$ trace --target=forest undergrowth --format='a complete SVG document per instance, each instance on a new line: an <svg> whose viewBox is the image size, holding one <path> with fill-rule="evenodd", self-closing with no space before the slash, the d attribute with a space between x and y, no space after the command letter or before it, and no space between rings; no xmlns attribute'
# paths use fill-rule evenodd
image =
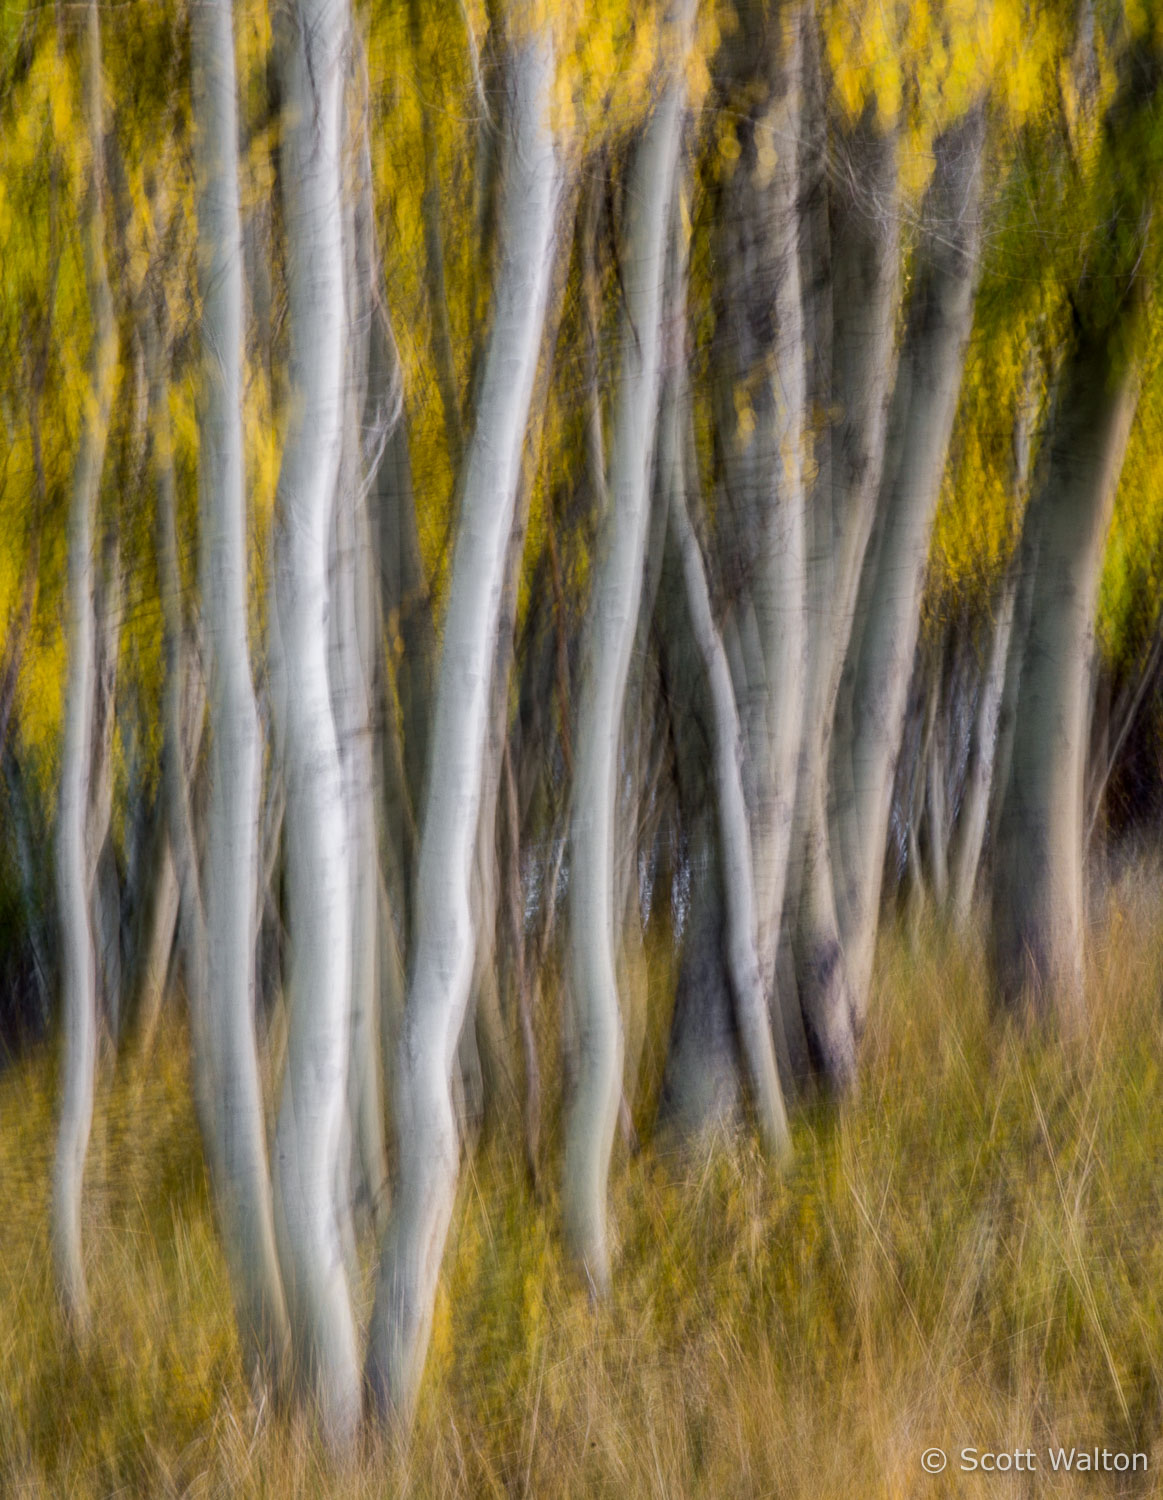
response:
<svg viewBox="0 0 1163 1500"><path fill-rule="evenodd" d="M337 1469L309 1430L253 1403L242 1377L234 1318L190 1100L185 1030L171 1020L146 1061L103 1077L84 1197L94 1331L85 1351L73 1350L55 1308L47 1230L55 1065L46 1053L14 1063L0 1079L0 1496L596 1495L850 1497L1163 1493L1163 878L1138 871L1119 880L1092 915L1089 1034L1068 1044L992 1022L980 950L932 924L882 937L858 1098L841 1107L800 1103L794 1112L795 1162L781 1175L745 1144L677 1161L647 1147L617 1161L610 1192L618 1272L611 1300L594 1310L562 1255L554 1175L557 1142L547 1141L546 1201L535 1201L516 1151L485 1141L462 1179L418 1418L407 1447L369 1438L356 1461ZM1053 1473L1045 1452L1053 1446L1146 1453L1147 1475ZM1002 1479L957 1472L964 1448L1036 1451L1038 1470ZM645 1048L641 1133L658 1087L658 1048ZM951 1455L943 1476L924 1474L919 1456L934 1445ZM355 1305L366 1322L373 1270L370 1244Z"/></svg>

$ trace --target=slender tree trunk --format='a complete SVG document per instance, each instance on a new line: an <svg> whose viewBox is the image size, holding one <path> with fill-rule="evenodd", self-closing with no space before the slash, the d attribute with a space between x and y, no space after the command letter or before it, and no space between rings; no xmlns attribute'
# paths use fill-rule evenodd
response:
<svg viewBox="0 0 1163 1500"><path fill-rule="evenodd" d="M955 926L964 933L969 923L985 837L1007 660L1014 620L1018 573L1013 564L1007 570L996 599L987 657L982 671L960 806L950 845L950 904Z"/></svg>
<svg viewBox="0 0 1163 1500"><path fill-rule="evenodd" d="M68 543L68 667L62 767L57 816L56 877L61 928L62 1012L61 1100L52 1189L51 1237L55 1278L65 1317L77 1336L87 1333L89 1310L81 1231L82 1182L93 1111L97 1043L96 970L90 910L90 851L87 847L95 682L93 531L109 425L117 358L116 331L104 249L104 186L101 54L97 5L91 0L85 11L83 50L84 103L91 156L83 230L93 332L89 393L73 480Z"/></svg>
<svg viewBox="0 0 1163 1500"><path fill-rule="evenodd" d="M883 464L889 404L896 366L895 343L901 261L898 201L898 136L881 128L873 108L837 140L839 174L830 194L829 293L830 332L823 392L841 415L821 439L816 482L809 502L810 534L807 573L807 616L810 623L806 705L797 776L783 936L788 953L781 972L794 994L780 997L794 1068L810 1066L808 1036L842 1034L851 1007L836 904L833 855L827 813L829 759L841 669L850 644L862 564L872 525Z"/></svg>
<svg viewBox="0 0 1163 1500"><path fill-rule="evenodd" d="M548 30L531 29L514 44L500 215L500 259L475 423L466 458L437 693L416 895L416 946L395 1076L394 1101L400 1172L381 1258L366 1367L370 1398L378 1410L407 1424L414 1409L430 1334L438 1275L457 1182L459 1157L450 1077L472 980L475 945L471 893L494 657L507 550L520 478L521 457L551 280L560 171L548 117L555 64Z"/></svg>
<svg viewBox="0 0 1163 1500"><path fill-rule="evenodd" d="M390 432L375 478L374 499L383 625L393 670L386 674L379 703L388 889L404 935L413 935L412 901L418 838L417 824L422 806L430 736L436 642L430 598L419 549L406 409ZM371 385L385 387L397 362L385 314L381 309L372 329Z"/></svg>
<svg viewBox="0 0 1163 1500"><path fill-rule="evenodd" d="M668 60L669 78L637 149L628 187L623 278L626 298L610 457L609 506L600 524L592 603L583 646L584 667L578 720L571 834L569 964L578 1035L578 1072L566 1113L562 1205L566 1243L597 1293L607 1292L610 1276L606 1226L606 1186L621 1089L623 1036L616 975L614 888L615 815L624 696L641 595L650 493L650 470L658 401L667 240L684 117L684 66L694 8L691 0L679 0L675 56Z"/></svg>
<svg viewBox="0 0 1163 1500"><path fill-rule="evenodd" d="M932 899L939 910L944 910L947 902L949 881L947 789L947 737L952 709L946 675L937 667L933 672L930 700L931 725L923 767L925 814L923 823L924 853Z"/></svg>
<svg viewBox="0 0 1163 1500"><path fill-rule="evenodd" d="M287 1319L276 1251L263 1102L255 1035L256 891L258 876L259 731L248 645L247 529L242 416L244 327L243 262L237 160L237 110L232 6L225 0L208 0L191 14L191 40L194 81L203 386L200 419L199 482L201 527L200 570L211 738L205 884L202 897L187 896L188 935L195 946L191 1011L197 1013L194 1060L220 1224L225 1244L245 1363L252 1380L279 1384L285 1358ZM185 858L189 883L197 878L178 739L171 743L177 835L188 842ZM163 507L174 510L164 392L155 392L155 426L161 421ZM181 692L174 660L169 691ZM175 563L170 563L171 588L176 584ZM205 934L197 933L204 912Z"/></svg>
<svg viewBox="0 0 1163 1500"><path fill-rule="evenodd" d="M841 1089L855 1080L856 1045L867 1008L893 782L916 643L930 532L939 496L972 319L980 249L980 205L986 110L980 102L938 140L934 175L922 214L922 231L890 414L876 525L865 558L851 647L840 690L831 761L835 807L833 844L841 859L834 871L849 990L847 1010L810 1020L809 1029L824 1075Z"/></svg>
<svg viewBox="0 0 1163 1500"><path fill-rule="evenodd" d="M179 891L163 797L159 792L150 814L143 872L140 878L141 896L133 924L132 959L124 1003L119 1016L117 1043L119 1054L148 1054L164 998L178 915Z"/></svg>
<svg viewBox="0 0 1163 1500"><path fill-rule="evenodd" d="M790 1153L790 1135L777 1071L764 983L757 948L756 886L754 881L750 832L741 771L741 733L728 660L712 611L701 551L687 511L684 476L680 470L671 489L671 521L680 555L690 627L707 676L712 712L715 796L725 919L726 953L733 997L735 1021L761 1139L768 1154L777 1159Z"/></svg>
<svg viewBox="0 0 1163 1500"><path fill-rule="evenodd" d="M113 744L116 725L116 684L122 617L120 565L120 541L115 520L106 527L94 598L95 642L94 697L88 815L85 839L89 858L88 883L92 929L95 940L98 1014L104 1019L108 1036L116 1037L119 1020L121 981L121 891L117 860L111 836L113 801Z"/></svg>
<svg viewBox="0 0 1163 1500"><path fill-rule="evenodd" d="M382 1233L387 1189L379 1018L379 874L372 702L378 649L378 604L372 589L371 530L367 499L372 479L367 448L384 442L392 412L373 410L369 387L370 347L374 313L372 298L378 279L375 255L370 149L367 137L367 102L362 90L363 59L360 55L351 130L357 188L345 202L346 354L343 449L335 508L332 565L331 649L332 697L342 769L348 836L351 932L350 1059L347 1090L352 1142L351 1181L340 1184L343 1197L368 1213L375 1228Z"/></svg>
<svg viewBox="0 0 1163 1500"><path fill-rule="evenodd" d="M1040 534L1006 785L996 834L992 895L991 958L1001 1003L1054 1013L1067 1025L1078 1024L1082 1014L1084 802L1083 791L1089 724L1090 661L1094 644L1094 621L1106 535L1137 396L1136 370L1125 358L1114 333L1081 334L1063 372L1045 452L1039 459L1039 490L1030 503Z"/></svg>
<svg viewBox="0 0 1163 1500"><path fill-rule="evenodd" d="M1014 505L1026 505L1026 522L997 591L987 657L982 669L967 756L962 794L950 846L950 903L955 927L962 931L968 927L988 828L996 825L1007 772L1020 675L1021 649L1011 648L1016 636L1023 640L1028 631L1037 537L1027 537L1027 530L1037 532L1028 503L1035 422L1039 411L1038 387L1039 365L1035 346L1031 346L1014 420L1011 476Z"/></svg>
<svg viewBox="0 0 1163 1500"><path fill-rule="evenodd" d="M288 1301L297 1382L313 1401L330 1444L343 1449L353 1439L361 1405L357 1347L335 1196L345 1120L351 993L351 887L343 775L328 678L328 546L343 438L345 297L344 288L342 120L350 21L346 0L298 0L287 19L284 47L283 191L288 240L288 302L292 406L277 494L276 597L284 679L282 734L287 794L285 818L286 874L290 943L287 1058L276 1131L278 1242Z"/></svg>
<svg viewBox="0 0 1163 1500"><path fill-rule="evenodd" d="M718 251L723 267L723 287L715 333L716 404L725 479L744 551L735 564L750 583L748 600L740 614L743 674L738 699L748 763L757 950L765 995L771 991L787 871L806 686L806 502L809 455L807 334L800 243L803 221L801 158L805 121L805 50L808 13L799 3L773 6L742 5L740 27L729 47L729 85L740 101L737 119L740 153L724 188Z"/></svg>

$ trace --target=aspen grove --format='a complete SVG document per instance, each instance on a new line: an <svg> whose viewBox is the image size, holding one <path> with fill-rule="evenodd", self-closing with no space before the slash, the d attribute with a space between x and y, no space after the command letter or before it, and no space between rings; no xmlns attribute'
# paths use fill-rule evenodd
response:
<svg viewBox="0 0 1163 1500"><path fill-rule="evenodd" d="M487 1151L506 1151L593 1318L612 1306L621 1272L615 1193L628 1162L760 1158L764 1181L787 1182L806 1132L858 1108L878 1016L878 944L916 942L929 923L949 953L978 942L993 1031L1021 1049L1080 1047L1093 1032L1093 917L1121 867L1163 845L1163 8L1146 0L186 0L5 6L0 28L0 1066L48 1068L54 1105L43 1208L60 1335L79 1357L102 1336L87 1162L103 1097L180 1042L235 1332L231 1358L256 1405L310 1423L333 1461L382 1431L406 1441L426 1389L458 1215Z"/></svg>

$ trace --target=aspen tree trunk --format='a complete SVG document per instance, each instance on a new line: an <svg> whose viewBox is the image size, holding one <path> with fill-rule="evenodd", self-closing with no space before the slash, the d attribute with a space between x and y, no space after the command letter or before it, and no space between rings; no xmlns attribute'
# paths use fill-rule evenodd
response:
<svg viewBox="0 0 1163 1500"><path fill-rule="evenodd" d="M724 893L708 747L714 743L713 710L707 676L692 636L680 553L672 530L668 540L663 578L656 607L659 667L674 754L674 790L683 837L681 855L689 873L689 897L682 926L680 955L654 1139L703 1142L738 1130L744 1107L744 1072L727 960ZM676 426L672 370L660 420L659 465L669 486L682 474L671 449ZM663 490L669 512L670 490Z"/></svg>
<svg viewBox="0 0 1163 1500"><path fill-rule="evenodd" d="M430 599L420 557L406 409L390 431L374 482L375 540L380 572L380 607L388 651L395 668L382 684L379 707L384 796L386 877L393 911L397 914L403 935L411 936L418 821L423 804L437 648ZM373 322L370 380L373 389L398 378L395 350L385 315L381 311Z"/></svg>
<svg viewBox="0 0 1163 1500"><path fill-rule="evenodd" d="M827 815L829 757L841 671L851 638L862 564L872 526L883 463L888 410L896 366L895 343L901 260L898 202L898 139L895 130L882 130L872 110L838 139L839 176L830 193L829 284L827 288L829 336L820 386L840 416L820 440L817 476L809 502L810 539L807 568L808 684L798 768L782 940L787 954L780 974L795 993L781 997L784 1022L797 1068L809 1065L807 1037L842 1033L851 1006L835 896L833 855Z"/></svg>
<svg viewBox="0 0 1163 1500"><path fill-rule="evenodd" d="M945 690L947 680L939 667L934 669L930 694L929 712L931 719L923 768L925 814L922 827L924 856L927 866L928 880L933 901L942 911L947 904L949 877L947 796L947 757L946 748L947 720L953 709Z"/></svg>
<svg viewBox="0 0 1163 1500"><path fill-rule="evenodd" d="M260 741L248 646L246 505L242 417L244 325L233 12L228 0L206 0L191 13L200 287L202 300L202 390L199 439L200 570L211 743L205 886L200 898L187 894L188 936L204 950L193 959L194 1064L220 1225L224 1240L245 1362L251 1379L279 1384L285 1358L287 1319L277 1258L263 1104L254 1029ZM197 882L197 866L178 787L174 791L178 835L188 841L186 880ZM167 428L163 427L162 483L172 482ZM194 930L204 920L204 937ZM172 772L184 782L184 768Z"/></svg>
<svg viewBox="0 0 1163 1500"><path fill-rule="evenodd" d="M985 836L1007 659L1014 620L1018 573L1012 564L1007 570L995 604L995 617L990 635L988 655L983 668L974 719L962 798L949 850L950 905L955 927L964 932L969 925Z"/></svg>
<svg viewBox="0 0 1163 1500"><path fill-rule="evenodd" d="M714 615L702 552L689 515L687 493L698 484L698 467L686 374L687 244L680 224L673 234L668 370L658 433L658 509L669 528L669 586L659 605L660 650L676 737L676 765L681 796L692 818L692 857L699 871L694 880L692 921L686 937L667 1054L662 1116L680 1134L700 1136L735 1123L741 1101L737 1075L746 1077L763 1148L774 1158L788 1154L790 1143L773 1042L766 985L759 959L759 925L751 821L744 785L744 738L727 649ZM713 750L710 776L704 764L708 739ZM715 971L716 962L725 967L727 984Z"/></svg>
<svg viewBox="0 0 1163 1500"><path fill-rule="evenodd" d="M290 946L287 1056L276 1130L278 1245L287 1296L297 1383L314 1403L324 1432L334 1448L346 1448L354 1437L360 1406L359 1365L335 1194L345 1125L351 990L351 890L347 806L328 676L328 546L343 438L345 298L344 287L342 124L350 19L345 0L299 0L288 16L284 42L284 212L288 235L288 304L292 406L277 494L276 599L284 681L280 704L287 798L284 824Z"/></svg>
<svg viewBox="0 0 1163 1500"><path fill-rule="evenodd" d="M566 1115L562 1209L567 1246L598 1295L608 1291L610 1276L606 1223L607 1176L622 1083L623 1036L616 975L614 891L615 879L615 814L624 695L641 594L651 485L650 471L658 404L667 242L685 110L684 68L694 10L693 0L681 0L673 18L665 88L638 146L628 184L623 280L626 300L620 335L621 353L610 455L609 506L600 523L592 600L583 646L583 673L578 721L571 830L569 965L578 1036L578 1068Z"/></svg>
<svg viewBox="0 0 1163 1500"><path fill-rule="evenodd" d="M1039 459L1039 492L1031 500L1040 535L1006 783L996 835L992 892L991 959L1001 1004L1055 1014L1068 1027L1082 1020L1084 797L1085 758L1089 735L1089 683L1098 587L1113 501L1137 398L1137 375L1111 330L1081 334L1062 375L1045 452Z"/></svg>
<svg viewBox="0 0 1163 1500"><path fill-rule="evenodd" d="M867 1006L892 790L920 618L920 607L931 527L940 491L971 325L979 262L982 165L986 111L981 102L937 141L935 170L922 213L922 231L891 406L875 528L866 553L850 649L839 694L831 760L835 801L834 846L841 860L834 872L849 991L847 1008L808 1020L824 1075L840 1089L854 1082L857 1041Z"/></svg>
<svg viewBox="0 0 1163 1500"><path fill-rule="evenodd" d="M332 696L339 746L348 832L351 933L350 1059L347 1088L352 1144L351 1175L352 1181L341 1180L340 1191L348 1201L367 1211L375 1228L382 1232L387 1186L382 1090L380 1085L379 972L379 875L372 719L373 686L377 653L376 602L372 588L371 532L367 498L372 478L365 444L383 442L391 412L373 412L369 398L370 337L374 314L372 298L376 280L370 150L367 135L367 100L356 86L353 126L356 186L345 202L346 364L343 449L334 517L332 572L334 601L330 611Z"/></svg>
<svg viewBox="0 0 1163 1500"><path fill-rule="evenodd" d="M93 1111L97 1043L96 968L90 905L91 852L87 846L95 682L95 650L93 526L106 447L117 359L116 329L104 249L104 181L101 53L97 5L92 1L86 6L82 50L85 116L92 157L83 226L87 278L93 322L90 386L73 480L68 539L68 657L61 781L58 802L55 860L61 931L62 1013L61 1101L52 1186L51 1237L55 1278L65 1318L77 1337L88 1332L89 1310L81 1231L82 1182Z"/></svg>
<svg viewBox="0 0 1163 1500"><path fill-rule="evenodd" d="M542 445L541 436L549 398L574 236L563 232L576 218L577 184L565 184L557 214L562 230L556 237L555 259L542 335L542 349L527 421L526 453L509 537L491 685L474 878L476 950L468 1016L460 1041L463 1048L469 1026L473 1027L482 1083L481 1124L498 1123L517 1098L511 1031L503 1012L499 957L509 933L504 927L498 934L498 887L500 882L498 810L509 747L510 694L519 598L531 502ZM523 901L511 915L515 923L524 923Z"/></svg>
<svg viewBox="0 0 1163 1500"><path fill-rule="evenodd" d="M120 542L115 521L106 527L94 596L95 644L94 669L94 707L91 736L92 754L89 782L89 804L85 841L89 857L88 884L92 929L96 948L97 1006L110 1035L117 1035L121 984L121 952L120 945L121 899L120 881L111 836L113 785L113 742L116 723L116 678L122 612L120 568Z"/></svg>
<svg viewBox="0 0 1163 1500"><path fill-rule="evenodd" d="M1028 503L1035 422L1039 411L1036 384L1039 367L1035 351L1031 349L1014 424L1012 480L1015 501L1027 501L1020 538L1008 565L995 603L993 629L972 729L962 800L950 848L951 906L955 925L964 932L970 920L987 828L996 828L1008 773L1023 648L1028 632L1038 544L1037 507Z"/></svg>
<svg viewBox="0 0 1163 1500"><path fill-rule="evenodd" d="M416 944L394 1083L399 1175L381 1257L366 1365L368 1391L376 1410L407 1425L414 1409L429 1339L440 1265L458 1178L458 1152L451 1074L471 985L475 945L471 892L498 621L523 448L552 272L560 170L549 118L554 66L551 36L523 11L514 19L525 31L513 40L500 211L499 265L474 427L467 449L437 691L416 893Z"/></svg>
<svg viewBox="0 0 1163 1500"><path fill-rule="evenodd" d="M180 894L163 797L159 793L151 813L149 839L143 861L145 870L139 880L143 888L135 922L132 949L133 960L124 1003L119 1018L117 1044L119 1054L148 1054L164 1000L177 923Z"/></svg>
<svg viewBox="0 0 1163 1500"><path fill-rule="evenodd" d="M716 328L716 415L722 438L724 475L745 550L737 563L751 589L740 615L743 677L737 687L752 789L751 836L759 963L765 994L772 986L789 851L806 686L807 636L805 612L808 443L807 347L800 242L802 219L801 139L804 131L805 37L809 14L801 4L763 6L753 3L741 7L741 26L731 43L730 84L743 100L738 126L740 154L724 187L719 250L725 277Z"/></svg>
<svg viewBox="0 0 1163 1500"><path fill-rule="evenodd" d="M712 709L715 797L725 920L725 945L734 1005L735 1022L761 1140L767 1153L775 1160L790 1153L790 1136L777 1069L766 997L757 946L756 885L754 881L749 820L744 795L741 764L741 733L727 656L713 616L701 551L687 511L684 476L680 471L671 489L671 522L680 554L690 627L706 673Z"/></svg>

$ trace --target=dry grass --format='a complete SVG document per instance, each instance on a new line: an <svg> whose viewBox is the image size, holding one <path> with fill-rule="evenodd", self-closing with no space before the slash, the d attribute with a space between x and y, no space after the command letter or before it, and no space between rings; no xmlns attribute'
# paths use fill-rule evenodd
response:
<svg viewBox="0 0 1163 1500"><path fill-rule="evenodd" d="M170 1033L142 1075L107 1085L94 1137L85 1224L97 1331L83 1356L71 1350L53 1308L45 1226L53 1080L46 1059L32 1060L0 1082L0 1495L600 1495L842 1497L1163 1493L1163 1086L1163 907L1157 883L1138 879L1113 894L1093 936L1092 1035L1076 1050L988 1026L980 956L928 931L914 949L889 936L882 947L860 1099L844 1109L801 1112L794 1168L777 1178L749 1150L713 1153L678 1170L645 1154L618 1169L612 1200L620 1247L613 1301L594 1313L562 1264L554 1203L535 1207L509 1154L485 1150L462 1186L417 1430L406 1452L371 1444L350 1469L335 1471L311 1435L253 1408L240 1381L229 1299L189 1104L182 1036ZM1054 1476L1044 1450L1053 1443L1148 1453L1147 1476ZM1036 1450L1038 1472L993 1480L955 1472L957 1451L968 1446ZM918 1457L931 1444L950 1450L952 1473L926 1477Z"/></svg>

